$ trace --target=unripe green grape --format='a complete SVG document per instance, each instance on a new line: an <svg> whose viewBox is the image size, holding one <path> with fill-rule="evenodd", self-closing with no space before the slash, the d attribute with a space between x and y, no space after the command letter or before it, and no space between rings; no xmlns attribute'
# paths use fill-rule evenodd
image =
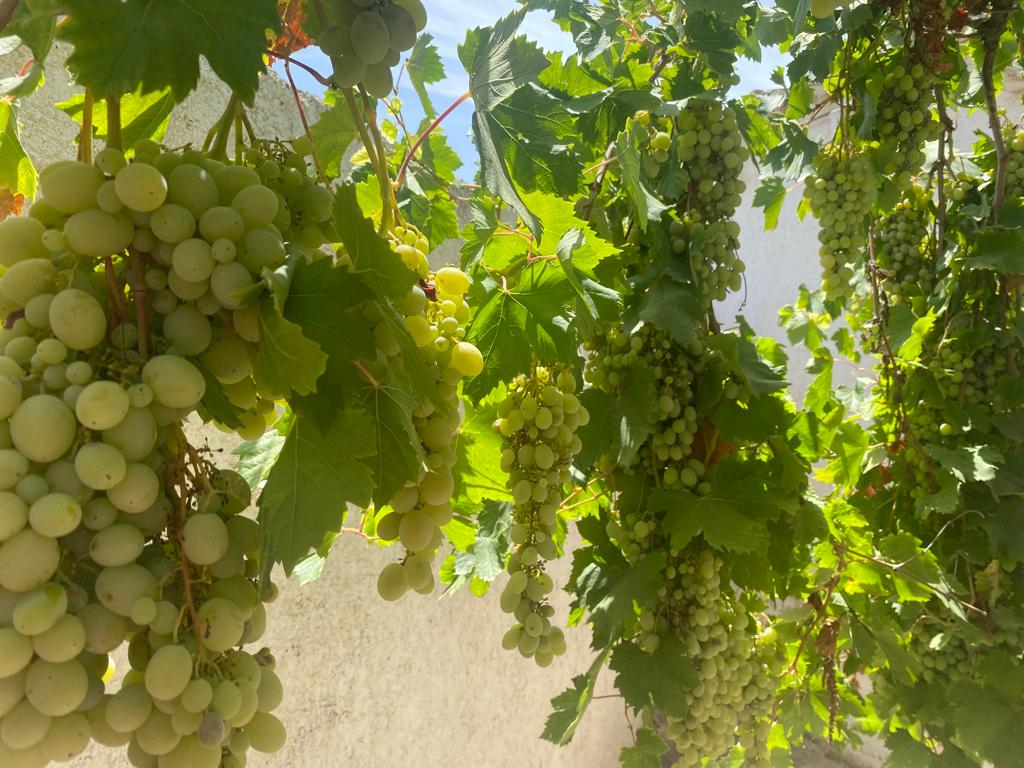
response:
<svg viewBox="0 0 1024 768"><path fill-rule="evenodd" d="M383 61L390 47L390 37L387 24L382 16L374 10L368 10L357 15L352 21L350 28L350 40L353 51L357 57L368 65L374 65Z"/></svg>
<svg viewBox="0 0 1024 768"><path fill-rule="evenodd" d="M227 553L229 541L227 526L217 514L196 514L188 519L184 527L182 540L184 554L190 561L199 565L211 565L219 560Z"/></svg>
<svg viewBox="0 0 1024 768"><path fill-rule="evenodd" d="M18 262L10 267L0 280L0 289L5 297L23 307L32 299L47 292L56 275L56 268L49 259L36 258Z"/></svg>
<svg viewBox="0 0 1024 768"><path fill-rule="evenodd" d="M115 448L130 462L137 462L148 457L156 445L158 435L156 422L151 412L147 408L131 407L118 425L103 432L102 440Z"/></svg>
<svg viewBox="0 0 1024 768"><path fill-rule="evenodd" d="M394 81L391 69L385 62L375 64L368 64L366 68L366 72L363 79L363 85L369 94L379 99L386 99L390 94L394 85Z"/></svg>
<svg viewBox="0 0 1024 768"><path fill-rule="evenodd" d="M57 460L69 450L76 436L77 426L74 415L68 406L60 399L51 395L35 395L22 401L10 419L11 438L16 449L28 459L38 463L49 463Z"/></svg>
<svg viewBox="0 0 1024 768"><path fill-rule="evenodd" d="M427 22L427 13L421 0L395 0L396 4L406 9L413 18L417 32L421 32L425 29Z"/></svg>
<svg viewBox="0 0 1024 768"><path fill-rule="evenodd" d="M199 228L203 238L210 242L214 242L220 239L225 239L231 242L239 242L245 234L245 223L240 213L233 208L226 206L215 206L202 213L199 223Z"/></svg>
<svg viewBox="0 0 1024 768"><path fill-rule="evenodd" d="M180 743L181 737L174 731L170 716L154 708L144 723L135 733L135 744L148 755L159 757L172 751Z"/></svg>
<svg viewBox="0 0 1024 768"><path fill-rule="evenodd" d="M127 466L124 456L115 448L105 443L88 443L80 448L75 456L74 466L79 479L88 487L95 490L105 490L113 487L123 480L127 472ZM83 399L79 398L79 404Z"/></svg>
<svg viewBox="0 0 1024 768"><path fill-rule="evenodd" d="M33 658L33 641L31 637L26 636L15 629L0 627L0 679L10 677L24 670Z"/></svg>
<svg viewBox="0 0 1024 768"><path fill-rule="evenodd" d="M248 346L236 335L224 330L214 334L212 342L202 355L201 360L206 369L220 381L227 384L235 384L249 377L252 367Z"/></svg>
<svg viewBox="0 0 1024 768"><path fill-rule="evenodd" d="M206 389L206 383L200 371L191 363L185 359L168 355L160 355L150 359L143 368L142 379L153 391L155 400L166 407L181 409L192 409L201 401Z"/></svg>
<svg viewBox="0 0 1024 768"><path fill-rule="evenodd" d="M198 618L201 630L201 641L204 647L217 652L225 651L238 644L244 631L245 625L245 618L241 610L232 602L224 598L214 598L206 601L198 610Z"/></svg>
<svg viewBox="0 0 1024 768"><path fill-rule="evenodd" d="M121 482L107 490L107 497L113 505L122 511L131 514L143 512L152 506L158 499L161 489L160 479L150 467L140 463L128 463L124 479Z"/></svg>
<svg viewBox="0 0 1024 768"><path fill-rule="evenodd" d="M28 504L17 494L5 491L0 493L0 542L7 540L23 529L28 521Z"/></svg>
<svg viewBox="0 0 1024 768"><path fill-rule="evenodd" d="M141 162L135 162L119 170L115 178L115 188L119 197L127 207L137 211L146 212L154 211L162 205L168 196L168 183L161 172L151 165Z"/></svg>
<svg viewBox="0 0 1024 768"><path fill-rule="evenodd" d="M65 614L58 619L48 630L36 635L32 639L34 651L41 658L47 661L58 663L69 661L78 656L85 649L86 635L85 628L80 619L74 616Z"/></svg>
<svg viewBox="0 0 1024 768"><path fill-rule="evenodd" d="M401 598L409 588L405 580L404 569L400 563L391 563L384 567L378 577L377 586L378 593L384 600L395 601Z"/></svg>
<svg viewBox="0 0 1024 768"><path fill-rule="evenodd" d="M182 694L191 680L193 663L192 655L184 646L171 644L163 647L154 652L145 671L145 689L155 700L172 701Z"/></svg>
<svg viewBox="0 0 1024 768"><path fill-rule="evenodd" d="M49 319L51 328L56 337L71 350L87 350L97 346L102 342L106 332L106 316L103 308L95 298L81 290L70 288L56 293L49 309Z"/></svg>
<svg viewBox="0 0 1024 768"><path fill-rule="evenodd" d="M64 616L68 606L68 595L61 586L51 583L23 596L13 611L12 624L20 634L31 637L41 634L49 630Z"/></svg>
<svg viewBox="0 0 1024 768"><path fill-rule="evenodd" d="M43 496L30 506L28 518L33 530L42 536L55 539L68 534L76 529L82 518L82 509L78 502L69 495L62 493L54 493Z"/></svg>
<svg viewBox="0 0 1024 768"><path fill-rule="evenodd" d="M49 717L60 717L71 713L84 701L88 691L88 676L84 667L76 660L59 663L37 660L30 665L25 680L26 698L36 710Z"/></svg>
<svg viewBox="0 0 1024 768"><path fill-rule="evenodd" d="M148 594L156 580L148 570L137 564L130 564L122 566L106 567L98 575L95 587L96 595L102 605L115 614L122 617L130 617L133 606L138 599Z"/></svg>
<svg viewBox="0 0 1024 768"><path fill-rule="evenodd" d="M251 747L258 752L267 753L275 753L281 750L285 745L287 736L283 724L273 715L258 711L245 726L244 731L249 740Z"/></svg>
<svg viewBox="0 0 1024 768"><path fill-rule="evenodd" d="M403 515L399 528L399 537L403 545L410 551L419 551L425 549L430 543L435 527L429 516L420 510L413 510Z"/></svg>
<svg viewBox="0 0 1024 768"><path fill-rule="evenodd" d="M45 715L37 710L27 698L14 707L0 722L0 741L7 746L16 750L26 750L40 743L50 729L52 720L50 716Z"/></svg>

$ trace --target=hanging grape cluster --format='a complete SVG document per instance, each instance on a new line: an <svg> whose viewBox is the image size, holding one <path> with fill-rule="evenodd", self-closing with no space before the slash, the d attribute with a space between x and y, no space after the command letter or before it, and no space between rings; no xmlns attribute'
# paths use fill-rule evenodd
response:
<svg viewBox="0 0 1024 768"><path fill-rule="evenodd" d="M875 237L875 254L878 267L882 270L884 287L891 304L904 303L909 297L930 295L934 289L938 278L938 268L933 230L933 220L928 193L922 187L914 186L879 223Z"/></svg>
<svg viewBox="0 0 1024 768"><path fill-rule="evenodd" d="M470 285L470 279L458 268L444 267L435 274L427 273L426 240L413 226L401 226L392 231L392 247L410 268L423 275L423 282L397 303L406 327L434 378L437 402L427 400L416 405L413 411L414 423L425 457L420 477L402 489L389 503L390 511L379 522L376 533L384 541L399 541L407 552L402 561L387 565L379 576L378 591L386 600L397 600L410 589L428 595L434 588L433 557L442 540L441 528L452 520L453 470L456 462L455 441L463 418L459 406L458 385L462 378L477 376L483 370L483 359L479 350L465 339L470 309L465 297ZM378 348L385 357L397 357L401 352L387 321L380 319L375 332Z"/></svg>
<svg viewBox="0 0 1024 768"><path fill-rule="evenodd" d="M822 268L822 288L829 299L840 299L852 294L855 267L861 256L865 241L864 237L865 219L870 211L874 190L874 184L870 160L862 154L851 154L838 147L832 146L815 156L815 172L806 179L804 193L819 224L820 260Z"/></svg>
<svg viewBox="0 0 1024 768"><path fill-rule="evenodd" d="M295 237L313 249L332 234L325 197L305 178L303 161L284 147L260 149L259 169L221 162L196 151L170 152L143 141L131 163L113 147L98 153L95 164L59 162L40 173L41 196L27 216L0 222L0 256L6 269L0 283L6 325L0 333L0 485L0 714L0 756L5 767L69 760L92 740L126 748L134 765L241 767L248 749L276 752L286 740L282 724L270 713L282 700L270 651L244 651L263 636L273 585L260 586L259 524L240 514L251 503L251 490L239 474L214 468L188 443L179 425L218 386L240 411L240 434L261 435L281 393L263 389L252 377L261 328L256 307L261 271L281 267ZM117 692L108 694L108 655L128 640L130 669Z"/></svg>
<svg viewBox="0 0 1024 768"><path fill-rule="evenodd" d="M690 181L678 202L679 221L673 220L671 227L672 247L677 254L689 254L694 276L704 295L712 301L722 301L729 292L739 289L745 267L738 255L740 226L733 220L747 186L740 176L749 155L739 128L735 110L716 101L691 100L677 119L678 156Z"/></svg>
<svg viewBox="0 0 1024 768"><path fill-rule="evenodd" d="M371 95L377 98L387 98L394 85L392 69L400 63L401 54L415 46L417 36L426 26L427 14L421 0L334 0L330 3L331 17L330 24L319 34L318 43L323 52L332 58L336 86L350 88L360 85Z"/></svg>
<svg viewBox="0 0 1024 768"><path fill-rule="evenodd" d="M909 187L913 173L921 169L925 160L923 144L938 139L942 132L942 125L932 112L933 90L937 77L922 63L908 58L889 63L885 70L875 128L886 160L882 171L888 176L895 176L897 185L902 188Z"/></svg>
<svg viewBox="0 0 1024 768"><path fill-rule="evenodd" d="M564 485L569 481L571 462L582 446L575 430L589 423L589 413L576 397L576 381L570 372L538 367L531 374L518 377L511 385L508 396L500 403L494 429L503 437L502 468L510 474L508 483L515 507L511 538L514 547L507 564L510 577L501 596L501 609L514 615L517 622L503 637L503 647L533 659L541 667L549 666L555 656L562 655L566 649L563 632L550 622L555 610L546 600L554 588L553 578L545 571L545 563L557 556L555 538Z"/></svg>
<svg viewBox="0 0 1024 768"><path fill-rule="evenodd" d="M772 682L781 670L779 653L770 640L770 631L761 636L757 621L730 591L728 582L722 582L723 562L708 549L683 553L667 573L667 606L659 612L669 631L684 639L687 656L692 660L699 678L698 684L687 692L687 717L669 718L666 731L675 744L678 755L677 768L691 768L725 757L736 745L744 749L744 765L767 766L769 721L776 684Z"/></svg>

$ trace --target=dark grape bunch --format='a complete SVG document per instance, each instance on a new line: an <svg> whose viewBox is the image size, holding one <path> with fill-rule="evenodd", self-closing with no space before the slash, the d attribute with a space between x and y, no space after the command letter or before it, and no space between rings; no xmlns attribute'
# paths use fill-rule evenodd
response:
<svg viewBox="0 0 1024 768"><path fill-rule="evenodd" d="M378 98L387 98L394 85L392 69L400 63L402 53L411 49L415 44L417 36L426 26L427 14L421 0L330 0L331 24L323 29L318 39L319 48L332 59L336 85L345 89L360 85L371 95Z"/></svg>
<svg viewBox="0 0 1024 768"><path fill-rule="evenodd" d="M474 377L483 370L483 357L474 345L464 340L471 310L465 298L470 286L470 278L458 268L444 267L435 274L427 273L427 240L413 227L400 225L391 232L391 245L410 268L423 274L423 284L431 294L418 285L397 306L427 368L433 376L440 405L428 399L416 405L412 412L414 423L425 457L420 477L401 490L389 505L391 509L378 523L377 534L384 541L399 541L407 552L403 560L384 567L378 579L378 593L387 600L397 600L410 590L428 595L435 586L432 565L433 557L442 540L441 528L454 517L451 503L454 487L453 468L456 462L455 444L462 418L459 406L458 385L463 377ZM381 316L375 329L378 350L383 359L398 358L402 353L389 321Z"/></svg>
<svg viewBox="0 0 1024 768"><path fill-rule="evenodd" d="M804 193L819 224L819 255L822 268L823 290L829 299L839 299L849 296L852 292L855 266L860 259L865 242L864 233L866 218L871 208L874 186L870 161L862 154L848 153L841 147L832 146L817 155L814 162L816 171L806 179Z"/></svg>
<svg viewBox="0 0 1024 768"><path fill-rule="evenodd" d="M896 304L905 302L909 296L930 296L937 284L939 275L933 229L934 222L929 195L925 189L915 185L911 187L890 213L885 216L878 226L875 237L876 261L883 274L883 284L890 302Z"/></svg>
<svg viewBox="0 0 1024 768"><path fill-rule="evenodd" d="M893 62L887 67L882 84L882 93L875 123L877 136L882 145L885 161L883 172L888 176L894 176L901 188L910 187L912 175L924 165L925 157L922 147L925 143L938 139L942 131L942 125L932 111L933 90L938 78L922 63L909 60Z"/></svg>
<svg viewBox="0 0 1024 768"><path fill-rule="evenodd" d="M589 413L576 397L576 382L571 372L537 367L531 374L520 376L511 384L508 395L499 406L494 428L503 438L502 469L510 474L508 482L515 507L510 535L513 547L506 566L510 576L501 596L501 609L515 616L516 623L504 636L502 643L507 650L515 650L544 668L566 650L564 635L551 621L555 611L546 598L555 588L544 564L557 556L555 537L564 486L570 479L572 460L582 447L576 429L589 423Z"/></svg>

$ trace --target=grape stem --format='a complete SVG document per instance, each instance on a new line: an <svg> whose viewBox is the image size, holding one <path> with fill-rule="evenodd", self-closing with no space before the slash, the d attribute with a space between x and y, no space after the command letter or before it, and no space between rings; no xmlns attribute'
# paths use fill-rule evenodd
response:
<svg viewBox="0 0 1024 768"><path fill-rule="evenodd" d="M212 158L223 160L227 155L227 147L235 116L241 104L241 99L233 92L225 109L211 133L213 138L209 153Z"/></svg>
<svg viewBox="0 0 1024 768"><path fill-rule="evenodd" d="M124 316L123 296L123 292L118 284L112 257L107 255L104 262L104 273L112 305L109 311L109 319L111 328L118 324Z"/></svg>
<svg viewBox="0 0 1024 768"><path fill-rule="evenodd" d="M179 570L181 574L185 602L192 624L197 643L197 650L200 654L203 648L201 631L193 595L189 561L184 551L183 530L187 516L188 490L188 482L185 468L187 451L190 447L183 430L177 425L178 454L174 466L168 468L169 479L178 487L178 504L176 508L177 514L173 529L178 546L179 561Z"/></svg>
<svg viewBox="0 0 1024 768"><path fill-rule="evenodd" d="M472 93L468 90L433 120L433 121L423 132L417 139L415 143L407 153L402 165L396 178L396 185L400 187L403 183L410 163L417 152L434 131L443 123L443 121L463 103L472 98Z"/></svg>
<svg viewBox="0 0 1024 768"><path fill-rule="evenodd" d="M304 106L303 106L300 94L291 71L291 61L290 57L284 57L284 69L296 106L305 135L309 141L312 148L312 158L318 181L322 182L326 180L326 176L318 156Z"/></svg>
<svg viewBox="0 0 1024 768"><path fill-rule="evenodd" d="M335 87L334 80L324 75L312 67L291 56L275 50L268 49L268 54L284 62L286 73L288 72L289 65L293 64L309 74L320 84L331 89Z"/></svg>
<svg viewBox="0 0 1024 768"><path fill-rule="evenodd" d="M113 96L108 96L106 99L107 123L107 129L106 146L119 150L123 149L121 106L120 98Z"/></svg>
<svg viewBox="0 0 1024 768"><path fill-rule="evenodd" d="M382 135L379 129L375 108L376 101L371 99L364 89L360 88L360 92L363 98L365 118L374 141L378 158L378 174L380 178L383 207L382 211L381 234L390 229L390 221L399 219L398 207L389 173L387 154Z"/></svg>
<svg viewBox="0 0 1024 768"><path fill-rule="evenodd" d="M361 362L357 360L352 363L360 373L374 389L380 389L381 385L376 379Z"/></svg>
<svg viewBox="0 0 1024 768"><path fill-rule="evenodd" d="M82 118L81 129L79 135L78 160L83 163L92 164L92 135L93 119L94 97L90 88L85 90L82 112Z"/></svg>
<svg viewBox="0 0 1024 768"><path fill-rule="evenodd" d="M135 304L138 339L139 353L143 360L147 360L149 356L149 331L148 290L144 280L142 262L138 252L133 247L129 252L129 256L132 292Z"/></svg>
<svg viewBox="0 0 1024 768"><path fill-rule="evenodd" d="M1005 200L1009 158L1000 122L994 79L994 70L1001 39L1008 22L1008 16L1012 6L1012 0L994 0L991 17L983 33L983 38L985 54L981 69L990 127L995 148L997 161L996 183L992 206L996 217Z"/></svg>

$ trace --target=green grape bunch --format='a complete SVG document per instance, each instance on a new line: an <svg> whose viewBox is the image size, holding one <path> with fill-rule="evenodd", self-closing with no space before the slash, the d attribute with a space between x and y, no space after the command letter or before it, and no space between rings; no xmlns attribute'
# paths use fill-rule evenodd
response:
<svg viewBox="0 0 1024 768"><path fill-rule="evenodd" d="M387 98L394 85L392 69L400 63L402 53L413 48L418 35L426 26L427 14L421 0L333 0L330 4L331 23L323 29L317 41L322 51L332 59L336 85L343 88L351 88L360 85L371 95L377 98Z"/></svg>
<svg viewBox="0 0 1024 768"><path fill-rule="evenodd" d="M854 270L861 257L865 241L865 221L871 207L874 190L874 181L869 158L859 153L852 154L833 146L815 156L815 171L806 180L804 193L819 224L819 256L822 268L822 288L829 299L845 298L852 293Z"/></svg>
<svg viewBox="0 0 1024 768"><path fill-rule="evenodd" d="M693 217L705 222L719 221L732 218L741 204L746 185L740 176L750 154L740 130L736 110L717 101L697 99L689 101L677 120L678 156L690 181L680 205Z"/></svg>
<svg viewBox="0 0 1024 768"><path fill-rule="evenodd" d="M508 559L507 569L510 576L501 596L501 607L505 612L514 614L516 621L502 639L503 646L533 660L541 667L549 666L555 656L564 654L566 647L563 631L550 623L555 609L547 602L555 584L544 565L558 555L555 540L558 515L573 458L583 448L576 429L589 423L589 413L575 395L576 381L570 372L538 367L529 375L522 375L511 383L508 396L500 403L494 429L503 437L502 469L510 474L508 482L515 506L510 536L514 548Z"/></svg>
<svg viewBox="0 0 1024 768"><path fill-rule="evenodd" d="M711 487L704 479L707 467L699 449L700 418L696 406L696 391L699 378L705 369L711 352L697 339L683 346L666 333L644 325L631 335L615 327L584 344L588 354L585 377L589 384L612 394L622 394L632 372L639 366L651 371L655 382L656 398L652 404L651 417L653 427L651 435L640 447L635 456L623 469L628 473L649 473L662 488L686 490L705 496ZM729 400L744 399L745 391L740 382L729 376L722 393ZM610 457L603 457L602 463L611 463Z"/></svg>
<svg viewBox="0 0 1024 768"><path fill-rule="evenodd" d="M894 62L886 68L882 85L882 94L875 122L876 134L884 149L885 163L882 171L888 176L895 176L900 188L909 188L913 173L921 169L926 158L922 148L925 143L938 139L942 132L942 125L932 111L933 90L938 78L923 63L907 59Z"/></svg>
<svg viewBox="0 0 1024 768"><path fill-rule="evenodd" d="M270 651L244 649L262 639L275 586L261 583L260 524L241 514L251 504L251 489L237 473L214 469L186 440L180 424L196 411L209 420L204 398L218 386L240 418L234 430L246 438L262 435L283 392L269 391L252 376L262 333L256 310L264 271L282 266L289 253L323 259L318 245L333 236L324 190L308 181L300 155L281 146L254 149L246 163L229 164L194 150L168 151L151 142L140 142L130 163L117 148L102 149L93 163L58 162L41 171L39 196L27 214L0 222L0 309L7 321L0 333L0 678L0 764L29 767L70 760L93 741L126 749L133 765L242 767L249 750L275 752L285 744L285 729L272 712L283 696ZM130 669L117 691L110 691L111 653L127 642Z"/></svg>
<svg viewBox="0 0 1024 768"><path fill-rule="evenodd" d="M417 480L406 485L389 504L390 510L378 521L377 534L383 541L399 541L407 553L402 560L385 566L378 578L378 592L386 600L397 600L410 590L429 595L435 585L432 564L434 554L442 543L442 528L453 519L452 497L454 488L453 469L457 460L456 441L461 425L458 385L463 378L476 376L482 371L484 362L480 350L464 339L471 310L465 298L471 284L469 277L456 267L444 267L436 273L424 273L422 286L416 286L397 304L405 325L433 378L440 405L428 399L416 405L412 412L414 426L425 456L424 466ZM411 268L422 273L427 268L426 239L412 226L402 226L393 232L392 246ZM374 330L378 349L383 358L397 358L402 352L386 319L381 317Z"/></svg>
<svg viewBox="0 0 1024 768"><path fill-rule="evenodd" d="M908 297L931 295L939 279L933 230L934 221L928 191L918 186L913 186L879 224L875 236L875 250L877 264L883 272L883 283L890 301L895 304L904 303Z"/></svg>

